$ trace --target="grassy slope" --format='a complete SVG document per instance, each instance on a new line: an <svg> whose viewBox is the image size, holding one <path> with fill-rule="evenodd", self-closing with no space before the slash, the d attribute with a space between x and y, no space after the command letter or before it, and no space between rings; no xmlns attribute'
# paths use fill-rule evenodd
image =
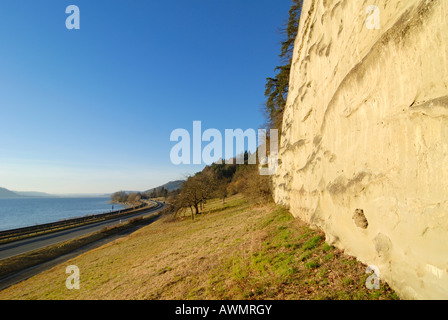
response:
<svg viewBox="0 0 448 320"><path fill-rule="evenodd" d="M285 209L270 204L260 207L254 207L238 196L228 200L224 207L220 201L209 202L204 213L194 221L187 219L175 222L159 221L128 236L87 253L6 290L0 292L0 299L393 299L398 297L383 281L380 290L368 290L365 285L367 275L365 266L325 243L323 234L312 230L297 219L293 219ZM65 286L65 281L68 276L65 272L66 267L73 264L80 268L81 290L68 290Z"/></svg>

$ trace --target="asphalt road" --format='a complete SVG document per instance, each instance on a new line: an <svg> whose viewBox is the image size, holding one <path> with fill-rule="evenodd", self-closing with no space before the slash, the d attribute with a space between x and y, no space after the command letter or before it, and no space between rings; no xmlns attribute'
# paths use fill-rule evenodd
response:
<svg viewBox="0 0 448 320"><path fill-rule="evenodd" d="M163 204L158 202L158 206L139 213L130 215L125 217L117 218L70 229L52 233L50 234L44 235L0 245L0 260L6 259L18 255L39 249L62 242L86 235L99 231L106 227L111 227L128 221L133 218L140 217L146 217L158 212L163 208Z"/></svg>

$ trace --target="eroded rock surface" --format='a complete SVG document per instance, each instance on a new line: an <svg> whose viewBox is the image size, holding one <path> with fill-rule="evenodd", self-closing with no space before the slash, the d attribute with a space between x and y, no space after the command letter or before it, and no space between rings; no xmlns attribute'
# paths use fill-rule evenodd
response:
<svg viewBox="0 0 448 320"><path fill-rule="evenodd" d="M448 299L448 23L448 1L442 0L374 0L370 1L334 0L305 0L294 54L288 99L285 111L280 151L281 166L274 178L274 191L276 201L289 207L294 215L324 230L328 241L367 264L379 266L382 276L403 298L420 299ZM379 29L368 28L366 21L372 17L365 10L373 4L379 9ZM355 211L362 208L366 225L359 227L353 219Z"/></svg>

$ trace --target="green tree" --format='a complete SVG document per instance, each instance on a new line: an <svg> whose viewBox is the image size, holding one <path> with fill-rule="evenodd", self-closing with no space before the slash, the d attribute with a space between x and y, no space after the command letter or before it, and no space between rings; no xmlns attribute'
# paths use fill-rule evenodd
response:
<svg viewBox="0 0 448 320"><path fill-rule="evenodd" d="M168 194L168 190L166 188L162 187L162 189L161 196L165 198L166 199Z"/></svg>
<svg viewBox="0 0 448 320"><path fill-rule="evenodd" d="M293 52L295 40L297 36L303 2L303 0L292 0L292 5L289 14L288 22L284 28L283 32L286 38L281 44L281 48L280 59L284 64L275 68L276 73L275 77L270 77L266 79L265 92L266 101L265 106L265 115L267 119L267 123L268 127L278 129L280 132L283 120L283 114L289 89L289 82Z"/></svg>

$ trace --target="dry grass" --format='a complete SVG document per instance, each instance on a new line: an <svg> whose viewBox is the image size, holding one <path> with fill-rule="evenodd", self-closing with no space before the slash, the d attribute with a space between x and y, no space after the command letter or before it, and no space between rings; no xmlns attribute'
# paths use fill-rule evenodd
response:
<svg viewBox="0 0 448 320"><path fill-rule="evenodd" d="M113 235L143 223L146 221L151 221L153 217L146 218L146 220L141 217L136 217L123 224L104 228L97 232L49 246L5 259L0 261L0 278L23 270L27 268L32 267L59 257L63 255L74 251L87 245L109 237Z"/></svg>
<svg viewBox="0 0 448 320"><path fill-rule="evenodd" d="M172 223L162 220L141 229L129 236L91 251L15 286L0 292L0 299L205 299L393 299L397 296L382 282L380 290L369 291L365 286L365 266L325 243L323 234L312 230L296 219L292 219L287 211L272 204L253 207L242 197L237 196L227 200L225 205L219 200L207 204L205 212L192 221L189 217ZM68 290L65 286L67 265L77 265L80 270L81 290Z"/></svg>

